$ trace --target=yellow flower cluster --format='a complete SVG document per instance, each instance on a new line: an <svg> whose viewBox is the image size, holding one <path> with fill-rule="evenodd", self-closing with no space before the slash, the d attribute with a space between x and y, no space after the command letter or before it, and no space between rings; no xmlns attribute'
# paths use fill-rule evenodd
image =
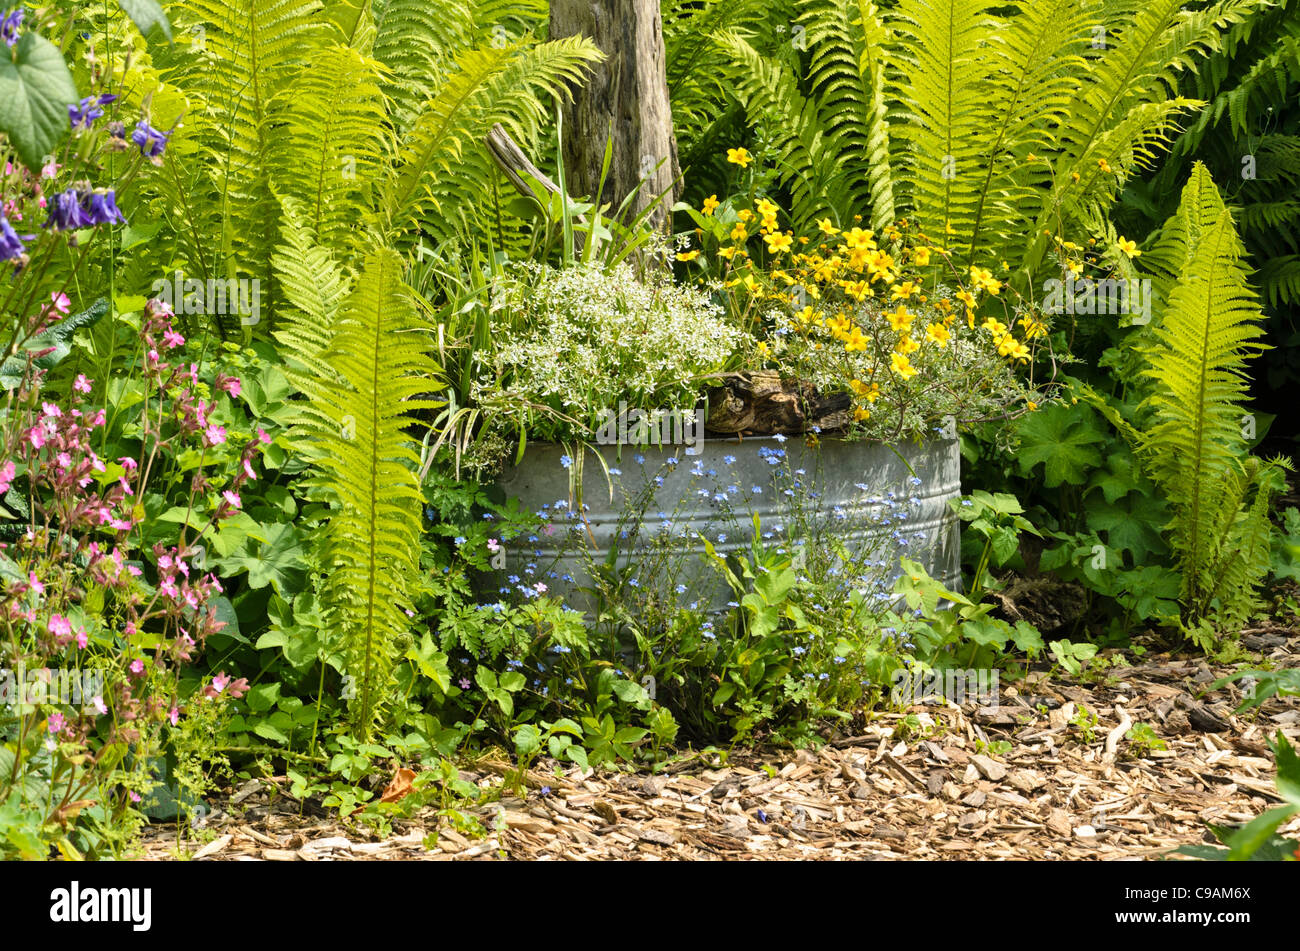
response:
<svg viewBox="0 0 1300 951"><path fill-rule="evenodd" d="M941 279L954 284L950 258L921 233L904 242L904 220L877 233L856 223L844 229L829 218L818 220L812 236L800 236L780 226L781 209L768 198L758 198L752 209L742 208L722 219L717 234L727 235L717 253L723 262L724 286L745 295L740 301L747 313L756 302L767 301L791 307L789 329L811 350L845 355L845 367L859 370L848 382L858 402L853 415L860 420L870 418L869 406L881 396L881 380L909 381L919 374L913 356L946 349L957 335L953 325L961 304L968 328L974 329L980 297L998 297L1004 286L989 269L971 265L965 287L931 302L926 291ZM1021 340L1006 325L991 316L981 324L999 354L1013 363L1028 363L1032 352L1027 342L1046 335L1047 327L1033 317L1020 320ZM778 359L784 343L774 337L775 350L764 344L759 356ZM720 204L713 195L704 204L704 215L714 216ZM761 237L759 261L752 259L749 241ZM747 153L734 157L730 150L727 159L743 166ZM938 266L940 273L920 271Z"/></svg>

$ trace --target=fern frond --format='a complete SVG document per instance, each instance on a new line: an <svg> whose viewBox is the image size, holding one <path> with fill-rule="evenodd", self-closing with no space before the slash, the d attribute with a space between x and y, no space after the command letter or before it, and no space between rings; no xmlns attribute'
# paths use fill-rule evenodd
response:
<svg viewBox="0 0 1300 951"><path fill-rule="evenodd" d="M469 50L457 56L457 68L425 107L401 149L395 173L385 182L379 205L379 227L384 234L403 234L428 226L443 237L449 224L472 219L475 208L489 185L490 163L480 142L494 123L501 123L517 140L529 141L547 113L543 98L565 96L568 84L580 80L587 66L602 55L590 40L576 36L540 44ZM423 217L431 211L438 211L440 220L428 221Z"/></svg>
<svg viewBox="0 0 1300 951"><path fill-rule="evenodd" d="M454 65L456 51L470 47L475 24L473 6L466 0L374 0L375 36L373 46L373 57L385 66L389 78L384 90L393 103L398 129L407 129L423 103L434 95Z"/></svg>
<svg viewBox="0 0 1300 951"><path fill-rule="evenodd" d="M398 254L383 248L369 255L339 318L337 329L323 358L335 375L308 380L304 390L320 422L314 433L322 474L339 502L327 525L324 564L328 579L325 602L326 623L339 636L338 646L355 691L349 705L354 736L371 736L391 692L399 639L410 633L406 610L411 609L408 581L419 572L422 497L416 474L419 458L405 429L413 424L412 412L441 405L421 396L441 387L425 329L417 325L414 304L402 278L404 263Z"/></svg>
<svg viewBox="0 0 1300 951"><path fill-rule="evenodd" d="M1246 365L1263 348L1259 305L1248 285L1241 245L1226 207L1207 226L1203 216L1217 203L1207 196L1208 171L1199 162L1183 194L1182 223L1168 230L1171 248L1181 239L1187 256L1145 354L1154 388L1142 405L1155 416L1139 447L1151 477L1162 489L1175 513L1169 531L1182 579L1182 598L1189 623L1197 624L1211 613L1212 602L1218 601L1224 617L1234 617L1241 606L1225 607L1233 598L1247 605L1268 562L1252 565L1256 581L1235 592L1224 592L1218 583L1228 570L1223 566L1245 542L1239 533L1241 503L1259 472L1242 464L1248 453L1240 422L1251 384Z"/></svg>
<svg viewBox="0 0 1300 951"><path fill-rule="evenodd" d="M391 149L385 141L385 114L377 65L349 47L331 46L312 55L292 85L278 93L271 112L278 126L267 156L274 192L294 200L304 216L303 222L318 243L342 248L365 237L356 227L364 212L364 202L370 182L378 173Z"/></svg>

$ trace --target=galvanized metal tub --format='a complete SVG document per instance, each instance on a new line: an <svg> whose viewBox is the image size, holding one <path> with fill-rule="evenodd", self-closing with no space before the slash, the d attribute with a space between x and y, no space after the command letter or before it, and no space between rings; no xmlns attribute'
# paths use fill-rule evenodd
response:
<svg viewBox="0 0 1300 951"><path fill-rule="evenodd" d="M538 515L542 523L537 533L508 542L498 583L503 591L543 592L563 597L569 606L593 614L600 602L594 568L605 563L623 570L624 584L673 592L680 601L711 610L724 610L735 596L705 559L705 538L719 555L750 553L755 514L766 545L788 544L799 568L800 529L807 528L822 548L840 541L851 551L869 551L888 561L889 583L898 573L898 554L912 558L952 590L960 590L959 520L948 502L960 496L960 451L956 438L898 445L822 437L814 447L797 438L753 437L744 439L708 439L694 445L636 446L588 446L580 463L575 450L552 444L529 444L520 465L509 468L497 482L498 490Z"/></svg>

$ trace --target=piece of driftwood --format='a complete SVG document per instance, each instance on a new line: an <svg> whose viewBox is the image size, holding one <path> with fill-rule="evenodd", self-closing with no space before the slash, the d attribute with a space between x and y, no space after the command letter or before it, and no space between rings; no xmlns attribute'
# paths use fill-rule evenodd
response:
<svg viewBox="0 0 1300 951"><path fill-rule="evenodd" d="M560 195L560 188L552 179L532 163L521 147L512 138L501 124L493 125L484 141L490 156L516 189L525 197L536 198L536 193L527 179L533 179L550 194ZM586 223L583 215L576 215L576 221Z"/></svg>
<svg viewBox="0 0 1300 951"><path fill-rule="evenodd" d="M840 430L847 426L851 417L851 398L844 392L824 396L810 383L783 379L777 371L765 371L727 375L721 385L708 391L709 411L705 429L721 434L770 435L797 435L816 430L824 433Z"/></svg>

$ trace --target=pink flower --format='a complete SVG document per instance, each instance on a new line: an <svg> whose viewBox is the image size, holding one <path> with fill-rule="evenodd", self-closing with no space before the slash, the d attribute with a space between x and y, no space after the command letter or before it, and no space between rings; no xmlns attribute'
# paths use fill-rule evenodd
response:
<svg viewBox="0 0 1300 951"><path fill-rule="evenodd" d="M51 299L55 310L64 315L68 314L70 309L70 300L67 295L60 292L52 292Z"/></svg>
<svg viewBox="0 0 1300 951"><path fill-rule="evenodd" d="M239 378L235 377L226 377L219 380L219 386L233 398L239 396L241 391L241 382Z"/></svg>
<svg viewBox="0 0 1300 951"><path fill-rule="evenodd" d="M247 458L242 461L243 468L246 475L250 480L255 480L256 478L255 472L251 466L250 462Z"/></svg>
<svg viewBox="0 0 1300 951"><path fill-rule="evenodd" d="M124 628L124 635L128 637L135 636L138 632L136 626L133 622L128 622ZM135 573L139 574L139 569L134 566L127 566L130 568L135 568Z"/></svg>
<svg viewBox="0 0 1300 951"><path fill-rule="evenodd" d="M136 659L129 667L130 672L136 675L141 675L144 671L144 667L143 663L140 659Z"/></svg>
<svg viewBox="0 0 1300 951"><path fill-rule="evenodd" d="M212 687L218 694L225 690L231 681L229 676L223 674L219 674L213 677Z"/></svg>
<svg viewBox="0 0 1300 951"><path fill-rule="evenodd" d="M64 716L60 713L56 712L51 714L48 721L48 729L51 734L56 734L64 728L66 722Z"/></svg>
<svg viewBox="0 0 1300 951"><path fill-rule="evenodd" d="M232 507L237 509L241 508L242 503L240 497L237 493L230 490L223 490L222 495L226 502Z"/></svg>
<svg viewBox="0 0 1300 951"><path fill-rule="evenodd" d="M225 428L215 424L210 424L205 431L205 438L210 446L222 445L226 440L227 433Z"/></svg>
<svg viewBox="0 0 1300 951"><path fill-rule="evenodd" d="M54 614L50 618L47 624L48 631L57 638L67 638L71 636L71 628L70 623L67 618L59 614Z"/></svg>
<svg viewBox="0 0 1300 951"><path fill-rule="evenodd" d="M61 408L56 404L46 402L42 402L42 416L45 418L58 418L62 416Z"/></svg>
<svg viewBox="0 0 1300 951"><path fill-rule="evenodd" d="M88 634L84 629L80 629L77 633L76 638L76 642L79 649L85 649L88 645Z"/></svg>
<svg viewBox="0 0 1300 951"><path fill-rule="evenodd" d="M179 711L177 707L173 706L168 712L167 717L170 723L173 727L177 725L179 718Z"/></svg>
<svg viewBox="0 0 1300 951"><path fill-rule="evenodd" d="M167 328L163 334L163 341L169 350L182 346L185 342L185 338L179 333L171 328Z"/></svg>
<svg viewBox="0 0 1300 951"><path fill-rule="evenodd" d="M538 582L535 586L536 590L539 594L546 593L548 589L544 583Z"/></svg>
<svg viewBox="0 0 1300 951"><path fill-rule="evenodd" d="M15 476L16 472L14 461L8 461L0 467L0 494L7 492ZM247 468L247 461L244 466Z"/></svg>
<svg viewBox="0 0 1300 951"><path fill-rule="evenodd" d="M136 792L133 790L128 792L128 796L133 803L137 803L141 802L142 797Z"/></svg>
<svg viewBox="0 0 1300 951"><path fill-rule="evenodd" d="M494 538L490 538L487 542L487 547L490 552L495 553L500 550L500 545L498 540Z"/></svg>
<svg viewBox="0 0 1300 951"><path fill-rule="evenodd" d="M41 173L41 177L45 179L52 179L56 176L58 171L62 166L58 163L52 160L42 166Z"/></svg>
<svg viewBox="0 0 1300 951"><path fill-rule="evenodd" d="M34 449L38 450L42 448L47 440L41 427L37 426L32 428L28 434L28 439Z"/></svg>
<svg viewBox="0 0 1300 951"><path fill-rule="evenodd" d="M83 374L79 374L74 382L73 387L76 391L89 394L92 390L92 382Z"/></svg>
<svg viewBox="0 0 1300 951"><path fill-rule="evenodd" d="M127 471L134 471L137 467L136 461L130 457L121 457L116 461Z"/></svg>
<svg viewBox="0 0 1300 951"><path fill-rule="evenodd" d="M269 444L272 440L271 436L259 427L257 431L257 439L263 444Z"/></svg>
<svg viewBox="0 0 1300 951"><path fill-rule="evenodd" d="M92 701L92 705L98 714L102 715L107 714L108 710L101 696L95 696Z"/></svg>
<svg viewBox="0 0 1300 951"><path fill-rule="evenodd" d="M31 588L36 594L41 595L45 593L45 586L38 578L35 572L31 571L29 574L29 581Z"/></svg>

